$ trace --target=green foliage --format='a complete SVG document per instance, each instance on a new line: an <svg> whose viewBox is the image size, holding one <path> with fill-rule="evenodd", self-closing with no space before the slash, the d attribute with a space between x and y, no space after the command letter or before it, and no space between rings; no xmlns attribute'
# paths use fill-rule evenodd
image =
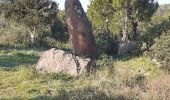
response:
<svg viewBox="0 0 170 100"><path fill-rule="evenodd" d="M108 1L102 0L91 0L91 3L88 9L88 15L93 25L95 30L98 29L102 28L106 26L106 19L109 19L109 29L112 33L116 34L120 34L122 30L123 32L126 31L129 32L125 34L131 33L136 34L137 34L137 29L139 20L140 21L148 21L152 16L154 14L158 7L158 3L157 3L153 0L114 0L106 0ZM134 37L132 36L131 36L132 38ZM135 37L136 39L136 36Z"/></svg>
<svg viewBox="0 0 170 100"><path fill-rule="evenodd" d="M11 46L18 47L20 44L20 46L22 45L24 47L29 47L31 44L30 37L27 31L26 32L27 27L24 25L19 24L13 21L6 21L7 24L6 27L0 30L0 44L2 45Z"/></svg>
<svg viewBox="0 0 170 100"><path fill-rule="evenodd" d="M63 42L67 42L69 37L68 38L67 27L65 17L65 12L61 10L59 11L57 16L58 20L57 19L55 20L54 21L51 27L51 33L52 37L56 39L57 40L59 40Z"/></svg>
<svg viewBox="0 0 170 100"><path fill-rule="evenodd" d="M145 44L146 42L146 48L145 50L149 51L149 54L152 58L157 60L156 62L161 64L163 69L170 71L168 70L170 70L169 66L170 62L169 64L170 57L169 59L170 54L169 49L169 40L170 42L169 38L170 34L169 35L170 31L169 33L170 27L170 20L168 16L166 15L164 15L160 16L159 13L160 12L159 10L162 9L163 11L164 7L165 6L162 6L158 11L154 17L152 18L151 22L150 22L146 24L145 25L144 29L146 29L142 32L145 33L141 35L141 39Z"/></svg>
<svg viewBox="0 0 170 100"><path fill-rule="evenodd" d="M53 28L60 29L59 32L62 32L63 28L63 26L60 20L57 15L59 11L58 8L58 4L57 6L56 2L47 0L16 0L15 2L11 2L5 1L0 3L2 9L1 10L4 14L6 19L10 22L8 23L11 24L10 21L12 20L19 24L20 25L25 26L25 29L20 33L16 35L16 42L19 43L29 46L38 46L42 44L43 44L44 38L47 36L52 36L51 32L50 34L50 30L51 26ZM54 23L56 24L58 25L54 25ZM51 30L52 32L53 34L53 30ZM27 37L29 38L26 38ZM43 46L45 45L42 45Z"/></svg>
<svg viewBox="0 0 170 100"><path fill-rule="evenodd" d="M58 13L57 18L58 16L58 20L54 20L54 22L51 29L52 31L52 35L55 34L53 35L58 34L62 34L66 32L67 32L67 27L65 18L65 14L64 10L60 10Z"/></svg>
<svg viewBox="0 0 170 100"><path fill-rule="evenodd" d="M158 2L155 0L139 0L141 1L137 0L135 1L137 2L134 2L135 7L134 8L134 13L132 13L137 15L135 16L139 19L137 20L148 21L150 19L157 10L159 6Z"/></svg>
<svg viewBox="0 0 170 100"><path fill-rule="evenodd" d="M34 44L33 45L30 39L31 38L29 33L28 32L27 30L26 32L27 27L25 25L19 24L15 22L11 21L6 21L6 22L11 24L7 24L7 26L3 29L0 30L0 46L2 46L14 48L35 48L33 47L38 48L55 48L68 50L70 51L71 46L69 42L64 40L64 39L68 37L64 37L65 35L61 34L60 38L61 37L63 37L63 38L57 40L51 36L51 32L48 30L44 30L44 32L40 31L42 32L37 33L38 35L38 37L36 39L36 43Z"/></svg>
<svg viewBox="0 0 170 100"><path fill-rule="evenodd" d="M154 16L151 21L150 23L144 24L144 31L142 33L144 34L141 34L141 39L145 44L146 42L147 50L149 50L149 49L155 42L154 40L159 37L162 33L166 33L170 28L170 21L168 17L164 17Z"/></svg>
<svg viewBox="0 0 170 100"><path fill-rule="evenodd" d="M5 2L1 4L1 5L3 9L1 9L5 14L5 18L11 19L16 21L16 22L24 24L30 28L34 28L33 27L37 28L41 28L45 27L50 24L51 24L51 22L56 16L58 11L58 7L56 3L54 2L48 2L48 0L16 0L16 2L14 3Z"/></svg>
<svg viewBox="0 0 170 100"><path fill-rule="evenodd" d="M119 24L120 20L116 19L114 15L115 10L113 6L112 5L113 1L111 0L91 0L90 3L89 7L88 5L88 9L87 13L89 18L93 25L94 32L96 32L93 34L98 35L100 32L99 31L105 28L106 28L106 20L109 19L109 26L108 26L112 33L117 34L118 34L120 30L119 27L120 29Z"/></svg>
<svg viewBox="0 0 170 100"><path fill-rule="evenodd" d="M98 53L99 55L102 54L106 54L110 55L117 54L118 50L118 46L119 44L117 38L115 38L112 36L106 36L107 35L105 34L101 35L103 36L97 36L96 35L96 40ZM108 35L110 35L109 33ZM104 37L103 35L105 35Z"/></svg>
<svg viewBox="0 0 170 100"><path fill-rule="evenodd" d="M100 55L96 60L98 67L95 74L89 76L81 75L75 77L61 73L55 74L40 74L35 70L35 66L43 50L19 49L11 49L21 45L31 46L29 36L28 28L33 27L29 25L32 23L34 28L36 26L36 34L38 34L37 42L36 48L39 45L49 48L54 47L58 49L69 50L70 52L70 44L54 40L61 37L57 34L62 34L67 30L65 21L63 11L59 12L58 16L54 20L48 19L41 19L43 20L40 24L39 14L44 13L43 9L36 11L33 7L33 9L27 11L33 11L28 16L24 14L23 19L19 18L23 16L17 14L17 12L13 12L10 18L14 18L15 22L8 22L11 24L7 24L6 28L0 30L0 77L0 99L16 99L45 100L52 100L56 99L63 100L76 99L91 100L134 100L143 99L147 100L158 99L165 99L169 100L169 75L164 75L164 71L162 70L160 65L152 62L150 58L144 57L136 57L125 55L117 56ZM150 23L143 23L150 25L145 25L143 33L141 38L143 42L147 42L153 45L151 52L152 57L157 59L162 64L164 69L170 70L169 66L170 56L170 48L170 32L168 31L170 27L168 17L164 18L154 17ZM125 11L122 7L123 4L128 2L133 4L132 0L127 0L123 1L118 0L114 0L115 2L111 0L96 0L98 2L94 2L95 0L92 0L94 6L90 6L90 8L88 13L93 25L95 25L94 28L101 28L105 27L105 20L110 19L109 24L109 30L115 34L120 32L123 24L122 18L124 17ZM108 34L102 34L102 36L97 35L97 43L101 53L108 47L117 48L118 44L115 38L108 31ZM23 2L35 2L39 1L43 2L46 0L32 0L28 1L24 0L20 0L18 4L21 5L22 9L17 9L20 13L27 12L23 6ZM152 14L147 11L145 12L140 12L147 14L147 16L143 15L134 14L128 18L134 17L140 21L139 17L144 18L143 20ZM31 16L33 19L35 16L35 23L30 20ZM148 9L149 5L145 5L146 9L144 7L144 10ZM49 28L45 28L47 24L47 27L51 27L52 33L51 33ZM152 87L155 87L156 89L152 91ZM95 30L96 34L100 31ZM56 25L50 25L51 22ZM160 81L155 80L157 77ZM154 82L158 86L153 85ZM14 5L10 4L16 9ZM168 78L161 78L165 76ZM149 87L146 85L151 84ZM1 8L6 6L0 6ZM47 23L44 21L50 21ZM27 7L31 6L32 3ZM14 23L17 21L19 23ZM130 26L129 21L128 25ZM119 5L113 4L115 3ZM24 10L23 12L20 10ZM15 16L17 16L15 20ZM25 24L28 22L29 24ZM148 2L147 0L144 1Z"/></svg>
<svg viewBox="0 0 170 100"><path fill-rule="evenodd" d="M150 53L153 58L158 60L162 66L162 68L170 72L170 31L165 32L167 33L163 33L163 35L162 35L158 38L157 38L155 43L152 47L151 49L151 53Z"/></svg>
<svg viewBox="0 0 170 100"><path fill-rule="evenodd" d="M67 30L67 26L66 25L64 12L58 10L58 4L57 6L56 2L47 0L17 0L13 3L8 2L4 2L0 3L1 7L2 7L1 11L4 13L5 17L8 21L7 20L8 25L9 26L2 30L0 30L4 36L7 33L6 30L9 31L8 34L9 35L14 38L9 38L11 39L13 43L9 43L13 45L18 45L22 44L22 46L29 47L48 47L46 48L52 47L56 47L56 40L58 41L67 42L68 40L68 34L66 34ZM13 28L18 28L19 30L17 31ZM20 28L20 27L23 27L21 31ZM14 26L12 25L17 24Z"/></svg>
<svg viewBox="0 0 170 100"><path fill-rule="evenodd" d="M137 0L116 0L113 2L113 6L119 11L117 12L121 12L122 15L123 13L123 17L125 12L126 14L126 10L128 14L128 18L130 22L134 20L139 21L137 20L142 21L146 21L151 18L154 13L155 13L158 8L159 4L156 2L154 1L156 0L139 0L141 1Z"/></svg>

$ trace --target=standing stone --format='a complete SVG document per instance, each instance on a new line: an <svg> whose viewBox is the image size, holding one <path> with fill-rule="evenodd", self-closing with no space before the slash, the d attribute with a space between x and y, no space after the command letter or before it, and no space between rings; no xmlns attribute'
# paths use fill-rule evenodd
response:
<svg viewBox="0 0 170 100"><path fill-rule="evenodd" d="M65 8L66 18L68 29L68 34L69 32L71 42L72 42L74 53L79 55L88 57L93 58L95 58L96 54L96 45L93 34L92 27L85 13L79 0L66 0L65 3Z"/></svg>

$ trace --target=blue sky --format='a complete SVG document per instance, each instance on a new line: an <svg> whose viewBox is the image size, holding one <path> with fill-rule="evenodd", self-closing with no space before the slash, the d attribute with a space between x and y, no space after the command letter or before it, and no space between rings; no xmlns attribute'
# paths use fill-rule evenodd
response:
<svg viewBox="0 0 170 100"><path fill-rule="evenodd" d="M87 11L87 5L89 4L89 0L80 0L81 4L82 4L85 11ZM65 0L55 0L53 1L57 1L58 4L59 2L59 7L60 9L64 9L64 4ZM166 4L170 3L170 0L156 0L161 4Z"/></svg>
<svg viewBox="0 0 170 100"><path fill-rule="evenodd" d="M170 0L156 0L160 3L158 4L166 4L170 3Z"/></svg>

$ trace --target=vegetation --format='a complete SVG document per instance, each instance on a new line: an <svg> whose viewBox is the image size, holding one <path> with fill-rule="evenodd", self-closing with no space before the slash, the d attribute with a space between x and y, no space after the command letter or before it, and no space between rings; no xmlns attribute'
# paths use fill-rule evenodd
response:
<svg viewBox="0 0 170 100"><path fill-rule="evenodd" d="M170 5L169 7L170 4L162 4L164 5L160 5L160 6L156 13L157 16L169 16L170 14Z"/></svg>
<svg viewBox="0 0 170 100"><path fill-rule="evenodd" d="M34 26L36 29L43 28L52 23L52 22L56 16L58 12L58 7L56 3L55 2L51 2L47 0L17 0L15 1L10 3L5 1L1 3L1 12L3 12L5 14L5 18L11 19L19 23L23 23L24 24L28 27L30 28L30 31ZM42 27L43 25L44 27Z"/></svg>
<svg viewBox="0 0 170 100"><path fill-rule="evenodd" d="M137 99L142 98L147 99L152 98L163 99L169 95L168 89L170 89L168 81L169 76L166 76L163 84L159 82L159 77L163 77L164 73L160 68L160 66L152 63L150 59L146 57L130 57L130 56L126 58L122 57L118 57L114 58L114 63L109 56L103 56L96 62L101 66L96 74L88 77L84 75L73 77L68 75L60 74L49 74L44 75L37 73L34 68L36 61L37 61L42 50L35 50L31 49L25 50L20 49L20 50L15 49L5 50L1 49L0 54L0 76L1 74L0 83L1 88L0 93L0 99L28 99L35 100L40 99L38 100L55 99L97 99L101 100L106 99ZM152 92L157 92L160 91L161 93L157 93L156 96ZM154 90L157 86L161 90ZM148 86L155 84L154 86L148 88ZM163 86L166 86L166 90L164 90ZM143 94L145 90L146 91L144 96Z"/></svg>
<svg viewBox="0 0 170 100"><path fill-rule="evenodd" d="M152 0L128 0L124 2L121 0L91 0L87 14L93 25L93 29L98 49L98 56L96 59L97 68L95 73L91 75L87 75L83 74L78 76L72 76L61 73L49 74L42 74L36 71L35 66L41 55L44 51L50 48L54 48L61 49L65 51L70 51L72 50L70 41L68 41L68 37L67 28L64 11L58 9L58 4L50 0L0 0L0 20L4 20L6 24L5 28L0 29L0 99L5 100L11 99L22 100L59 100L127 100L170 100L170 74L169 76L170 68L170 27L169 4L159 6ZM139 45L139 52L134 54L129 53L121 55L118 54L119 43L122 37L122 28L124 28L125 23L124 19L126 16L126 10L130 10L127 22L128 35L129 34L133 35L133 21L138 23L137 29L138 35L138 40L134 41ZM32 43L30 32L37 35L35 43ZM55 9L52 7L46 9L46 7L54 3ZM144 7L146 12L141 12ZM128 3L128 9L124 6ZM105 20L109 18L109 22Z"/></svg>
<svg viewBox="0 0 170 100"><path fill-rule="evenodd" d="M165 33L163 33L163 35L158 38L157 39L155 43L151 49L152 50L151 53L152 57L158 60L165 70L169 71L170 73L170 65L169 67L170 63L170 53L169 48L170 50L169 44L170 46L169 42L170 44L169 40L170 42L170 31L169 31Z"/></svg>
<svg viewBox="0 0 170 100"><path fill-rule="evenodd" d="M110 25L110 29L115 30L112 32L120 34L123 34L122 41L126 42L130 40L135 40L137 39L138 29L137 31L139 21L146 21L150 19L157 9L159 5L158 4L158 3L153 0L124 0L126 1L118 0L91 0L91 3L88 10L88 14L90 19L95 27L101 25L101 27L103 27L105 23L105 20L109 20L112 24ZM129 34L130 33L132 34ZM130 37L132 38L129 38Z"/></svg>
<svg viewBox="0 0 170 100"><path fill-rule="evenodd" d="M5 1L1 2L0 7L1 5L1 11L4 15L4 16L9 22L10 24L10 21L17 23L23 26L25 26L25 30L19 34L18 35L18 36L22 35L21 36L29 37L31 39L27 39L31 41L28 42L32 42L33 45L37 45L42 44L46 36L50 36L53 35L53 37L56 33L59 34L64 34L66 31L64 24L62 23L58 16L59 11L58 6L56 3L57 2L46 0L17 0L13 2L11 2ZM56 29L55 31L53 27L57 27L57 32ZM16 37L19 38L23 38L21 37ZM63 19L61 16L60 18ZM55 38L54 36L53 38Z"/></svg>

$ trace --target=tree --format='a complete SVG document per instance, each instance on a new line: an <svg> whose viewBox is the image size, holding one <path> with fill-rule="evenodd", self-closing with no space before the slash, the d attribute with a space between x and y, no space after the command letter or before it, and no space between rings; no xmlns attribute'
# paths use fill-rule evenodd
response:
<svg viewBox="0 0 170 100"><path fill-rule="evenodd" d="M87 12L89 18L91 21L93 25L94 30L103 29L105 26L106 28L106 22L107 24L106 20L109 20L109 24L112 24L114 18L113 18L114 16L113 15L115 12L115 10L112 5L113 1L111 0L91 0L90 2L90 6L89 4ZM112 32L116 32L115 33L117 32L113 29L117 29L118 28L114 26L116 25L109 25L109 30L112 30Z"/></svg>
<svg viewBox="0 0 170 100"><path fill-rule="evenodd" d="M56 21L55 19L54 22L51 27L52 37L53 37L58 40L63 41L67 41L68 40L68 36L67 32L68 30L67 29L65 12L64 10L59 10L57 17Z"/></svg>
<svg viewBox="0 0 170 100"><path fill-rule="evenodd" d="M26 25L28 28L28 32L29 32L32 39L33 44L34 43L35 33L39 31L43 30L51 25L54 21L52 21L56 18L58 11L58 6L54 1L50 0L7 0L5 1L4 1L0 4L1 8L1 12L5 13L5 18L14 20L15 21L18 23L20 23Z"/></svg>
<svg viewBox="0 0 170 100"><path fill-rule="evenodd" d="M153 15L157 10L159 6L158 2L156 2L153 0L132 0L128 1L130 2L128 9L127 7L128 10L127 10L129 14L129 18L128 18L131 24L132 28L132 35L131 39L134 40L135 40L137 36L137 32L138 22L141 21L150 21L152 16L153 16Z"/></svg>
<svg viewBox="0 0 170 100"><path fill-rule="evenodd" d="M112 20L112 25L119 26L117 27L122 27L122 31L121 29L123 35L122 40L124 42L126 42L130 40L130 35L132 40L135 40L137 36L137 32L138 22L141 21L145 21L149 20L156 11L158 7L158 3L153 0L105 0L91 0L91 3L88 10L89 17L95 26L99 24L102 25L101 23L104 23L104 20L99 20L99 18L103 19L110 18L108 19ZM130 30L132 30L131 33L133 34L128 34L130 33ZM104 15L103 13L104 10Z"/></svg>

